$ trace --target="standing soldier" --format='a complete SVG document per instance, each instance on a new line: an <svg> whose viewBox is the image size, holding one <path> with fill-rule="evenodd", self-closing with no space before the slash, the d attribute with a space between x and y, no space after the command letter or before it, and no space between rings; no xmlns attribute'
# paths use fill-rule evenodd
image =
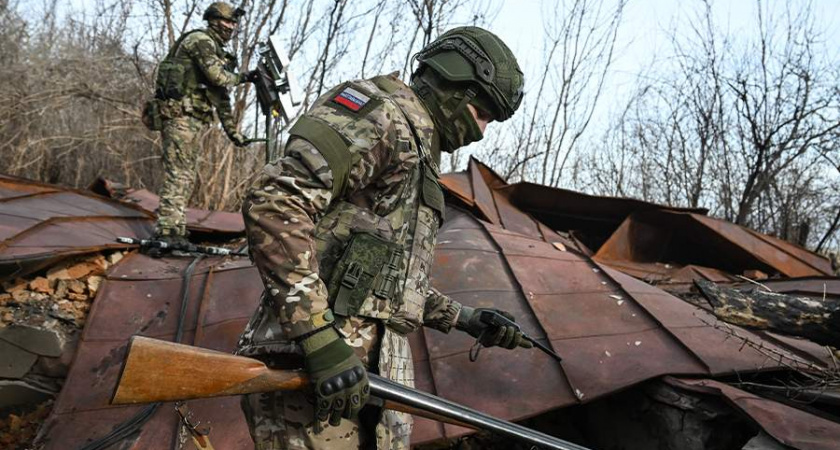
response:
<svg viewBox="0 0 840 450"><path fill-rule="evenodd" d="M174 244L187 244L185 208L193 190L201 136L213 120L214 108L227 135L236 146L245 146L249 142L237 131L230 104L229 88L247 81L253 81L256 73L235 74L237 60L224 47L231 39L238 25L239 19L245 12L224 2L214 2L205 11L203 17L208 23L208 28L188 32L181 36L158 67L155 98L146 104L143 120L149 128L162 131L163 149L164 181L160 191L159 214L155 229L155 239Z"/></svg>
<svg viewBox="0 0 840 450"><path fill-rule="evenodd" d="M453 327L479 338L484 346L530 347L515 326L488 326L479 320L479 310L463 306L428 285L437 230L444 216L444 194L438 182L440 151L450 152L481 139L488 122L508 120L521 103L523 75L513 54L497 36L479 27L460 27L446 32L416 55L419 65L407 87L395 74L343 83L319 98L291 129L283 158L265 167L246 197L243 210L252 258L259 269L266 288L261 303L241 337L237 353L256 357L275 367L304 366L313 388L311 392L277 392L244 396L242 405L257 449L408 449L412 416L397 412L362 409L370 393L366 369L411 387L414 381L412 359L406 335L422 325L447 333Z"/></svg>

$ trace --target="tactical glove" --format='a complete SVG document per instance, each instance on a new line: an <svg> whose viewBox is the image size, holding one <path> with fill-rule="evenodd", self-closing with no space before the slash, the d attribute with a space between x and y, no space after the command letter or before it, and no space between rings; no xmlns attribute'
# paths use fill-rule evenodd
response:
<svg viewBox="0 0 840 450"><path fill-rule="evenodd" d="M305 357L305 367L316 396L315 415L319 422L328 421L330 425L338 426L342 418L351 419L355 418L368 399L370 390L366 369L351 347L347 345L334 328L328 327L301 341Z"/></svg>
<svg viewBox="0 0 840 450"><path fill-rule="evenodd" d="M463 306L460 312L456 324L456 328L465 332L478 339L481 344L485 347L498 346L508 349L512 349L516 347L530 348L534 345L524 338L521 330L514 325L501 326L491 325L480 320L481 311L491 311L501 315L513 321L516 319L510 314L501 310L490 308L474 308Z"/></svg>
<svg viewBox="0 0 840 450"><path fill-rule="evenodd" d="M235 131L228 134L229 139L232 141L235 146L240 147L245 147L250 143L248 139L244 137L241 133Z"/></svg>
<svg viewBox="0 0 840 450"><path fill-rule="evenodd" d="M239 85L247 82L253 83L258 80L260 75L258 70L251 70L240 74Z"/></svg>

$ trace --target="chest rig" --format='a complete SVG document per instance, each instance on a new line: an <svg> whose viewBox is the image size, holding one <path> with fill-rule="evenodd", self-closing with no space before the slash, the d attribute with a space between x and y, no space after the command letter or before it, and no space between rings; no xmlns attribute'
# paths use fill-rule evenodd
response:
<svg viewBox="0 0 840 450"><path fill-rule="evenodd" d="M363 82L358 87L366 87L372 96L380 95L398 106L398 116L393 119L405 121L405 135L399 137L397 148L403 148L397 165L385 170L382 177L397 178L400 185L386 194L377 191L375 186L334 205L318 222L314 234L321 278L327 283L330 294L330 305L336 315L369 317L381 320L398 333L407 334L422 325L426 293L429 287L428 273L431 267L437 231L443 219L444 205L443 192L438 182L439 160L428 150L432 147L433 127L419 100L408 87L388 75Z"/></svg>
<svg viewBox="0 0 840 450"><path fill-rule="evenodd" d="M186 114L207 122L212 120L212 103L208 96L208 89L212 89L203 73L184 46L184 41L190 37L195 38L197 34L205 34L207 39L213 40L216 56L226 62L225 69L231 71L235 70L237 63L236 58L214 39L207 30L193 30L183 35L179 38L159 65L156 81L155 98L163 102L162 111L165 119L174 118Z"/></svg>

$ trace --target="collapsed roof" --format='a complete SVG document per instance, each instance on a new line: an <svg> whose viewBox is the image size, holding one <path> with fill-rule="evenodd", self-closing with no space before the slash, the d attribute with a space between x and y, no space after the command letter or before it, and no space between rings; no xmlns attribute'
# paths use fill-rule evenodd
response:
<svg viewBox="0 0 840 450"><path fill-rule="evenodd" d="M686 388L714 390L730 397L774 438L795 448L829 448L840 439L840 424L767 399L773 407L756 409L749 394L708 377L788 370L790 364L827 365L830 357L820 345L772 333L717 326L715 316L643 281L688 280L713 276L731 280L749 269L779 276L780 290L812 292L831 274L827 260L797 247L705 216L705 211L670 208L634 200L596 197L525 183L509 185L474 159L466 172L444 176L447 193L447 219L439 235L432 284L462 303L474 306L494 306L514 313L524 330L565 357L562 365L536 350L485 349L477 362L470 363L467 354L474 341L466 335L422 330L411 336L418 388L509 420L523 419L568 406L591 402L647 380L672 374ZM221 257L151 259L136 253L125 258L108 272L95 300L69 376L42 435L47 448L75 448L105 434L143 408L108 406L128 339L135 334L173 340L180 319L185 333L182 342L230 352L257 303L262 284L255 269L245 258ZM249 440L235 397L188 402L199 420L212 426L211 438L217 448L234 448ZM165 407L133 437L133 448L148 448L152 442L173 442L178 428L178 417ZM412 442L421 443L464 435L467 430L418 418ZM93 251L125 231L121 227L108 232L99 228L100 245L77 246L80 240L65 232L63 240L51 241L52 247L74 252ZM683 234L681 226L693 222L704 228L705 242L717 242L722 250L700 257L690 251L697 233ZM127 214L138 214L148 224L149 214L98 196L96 201ZM833 278L818 291L840 296L840 284ZM0 200L0 222L15 214ZM77 192L37 184L43 192ZM770 359L769 354L785 355L785 361ZM659 228L645 236L651 223ZM669 268L698 267L683 272ZM760 347L744 346L745 338ZM787 281L793 275L810 277ZM40 227L34 218L29 227Z"/></svg>

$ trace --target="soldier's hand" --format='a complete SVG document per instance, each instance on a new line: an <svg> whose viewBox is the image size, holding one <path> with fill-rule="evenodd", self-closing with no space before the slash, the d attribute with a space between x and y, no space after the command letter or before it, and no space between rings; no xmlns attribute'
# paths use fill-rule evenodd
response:
<svg viewBox="0 0 840 450"><path fill-rule="evenodd" d="M456 324L456 328L466 332L477 339L485 347L498 346L508 349L512 349L517 347L530 348L534 345L524 338L522 332L515 323L506 325L488 323L480 319L483 311L489 311L503 316L513 322L515 321L514 317L507 312L501 310L490 308L473 308L464 306L460 312Z"/></svg>
<svg viewBox="0 0 840 450"><path fill-rule="evenodd" d="M260 75L258 70L251 70L240 74L239 85L247 82L254 83L259 79Z"/></svg>
<svg viewBox="0 0 840 450"><path fill-rule="evenodd" d="M369 398L370 388L366 369L351 347L345 343L334 328L329 327L301 341L305 356L305 367L314 390L316 399L315 410L316 419L320 422L327 421L330 425L337 426L342 418L351 419L356 417Z"/></svg>
<svg viewBox="0 0 840 450"><path fill-rule="evenodd" d="M229 139L232 141L235 146L240 147L245 147L250 143L248 139L244 137L241 133L235 131L228 134Z"/></svg>

